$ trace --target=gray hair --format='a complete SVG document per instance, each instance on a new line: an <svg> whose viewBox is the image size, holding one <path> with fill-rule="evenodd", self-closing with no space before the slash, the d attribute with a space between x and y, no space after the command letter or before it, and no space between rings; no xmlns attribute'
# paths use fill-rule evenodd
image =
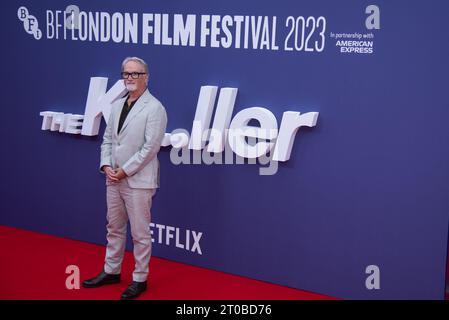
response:
<svg viewBox="0 0 449 320"><path fill-rule="evenodd" d="M140 64L144 67L145 73L147 73L148 75L149 72L147 63L142 59L138 57L128 57L124 59L122 63L121 69L122 73L124 71L124 67L128 62L132 61L136 62Z"/></svg>

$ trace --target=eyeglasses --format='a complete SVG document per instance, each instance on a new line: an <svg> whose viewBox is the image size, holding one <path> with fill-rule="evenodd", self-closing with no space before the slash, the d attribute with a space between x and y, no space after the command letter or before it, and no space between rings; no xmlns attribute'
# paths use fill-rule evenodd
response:
<svg viewBox="0 0 449 320"><path fill-rule="evenodd" d="M142 75L147 74L144 72L130 72L132 73L126 72L121 72L121 77L124 79L128 79L130 75L132 79L137 79Z"/></svg>

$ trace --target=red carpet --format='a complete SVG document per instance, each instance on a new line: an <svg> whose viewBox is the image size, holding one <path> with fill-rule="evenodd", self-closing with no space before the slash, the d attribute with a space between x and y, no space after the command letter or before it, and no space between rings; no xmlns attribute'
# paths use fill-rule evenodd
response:
<svg viewBox="0 0 449 320"><path fill-rule="evenodd" d="M79 267L81 281L96 275L102 267L105 250L104 246L97 245L1 226L0 227L0 299L12 299L67 300L118 299L130 282L134 263L131 252L126 252L122 272L122 283L93 289L82 288L70 290L66 288L65 283L68 276L65 272L67 265L75 265ZM158 258L152 257L150 265L149 289L138 299L166 300L287 300L332 299L325 296L250 279L187 265Z"/></svg>

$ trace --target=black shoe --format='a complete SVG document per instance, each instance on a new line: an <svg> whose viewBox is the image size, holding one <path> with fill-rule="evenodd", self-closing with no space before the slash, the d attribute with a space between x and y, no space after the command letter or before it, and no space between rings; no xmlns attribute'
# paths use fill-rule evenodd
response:
<svg viewBox="0 0 449 320"><path fill-rule="evenodd" d="M83 281L83 287L86 288L94 288L109 284L115 284L120 282L120 274L108 274L103 271L97 277Z"/></svg>
<svg viewBox="0 0 449 320"><path fill-rule="evenodd" d="M139 282L133 281L131 285L125 290L121 296L121 300L128 300L137 298L139 295L147 289L147 282Z"/></svg>

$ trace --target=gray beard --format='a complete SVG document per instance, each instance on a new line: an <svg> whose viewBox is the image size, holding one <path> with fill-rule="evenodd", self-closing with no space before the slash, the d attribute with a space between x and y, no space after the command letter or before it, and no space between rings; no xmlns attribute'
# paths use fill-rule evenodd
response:
<svg viewBox="0 0 449 320"><path fill-rule="evenodd" d="M135 91L137 90L137 86L135 85L128 85L130 84L126 85L126 88L127 90L133 92L131 91Z"/></svg>

